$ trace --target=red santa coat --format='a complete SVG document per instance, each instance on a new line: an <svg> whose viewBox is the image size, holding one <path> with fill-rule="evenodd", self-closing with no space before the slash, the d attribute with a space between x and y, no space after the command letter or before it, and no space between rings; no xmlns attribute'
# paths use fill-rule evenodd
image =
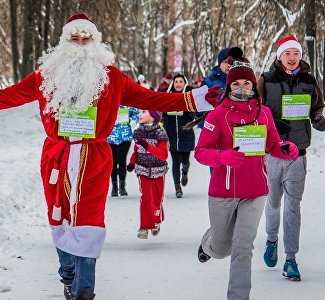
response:
<svg viewBox="0 0 325 300"><path fill-rule="evenodd" d="M4 109L19 106L34 101L38 99L41 118L47 137L44 143L41 159L41 173L48 210L48 218L53 230L52 235L56 246L62 250L75 255L98 258L100 254L105 237L104 212L109 185L109 180L112 168L112 157L110 148L106 140L113 129L120 105L165 112L170 111L198 111L191 92L185 94L171 93L161 93L153 92L137 84L127 76L114 67L108 67L109 83L96 103L97 109L96 139L84 139L72 142L67 138L58 136L58 122L51 116L43 113L46 101L40 90L42 79L39 69L26 77L19 83L0 91L0 109ZM77 149L77 162L79 167L75 171L75 178L72 183L71 173L67 170L73 148ZM61 207L61 216L59 220L53 220L52 213L54 205ZM58 181L54 184L49 183L52 169L59 169Z"/></svg>

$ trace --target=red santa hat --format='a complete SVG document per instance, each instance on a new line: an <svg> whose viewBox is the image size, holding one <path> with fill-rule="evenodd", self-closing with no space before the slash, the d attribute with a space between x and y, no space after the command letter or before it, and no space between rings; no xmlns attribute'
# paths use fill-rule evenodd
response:
<svg viewBox="0 0 325 300"><path fill-rule="evenodd" d="M79 33L81 36L86 37L91 37L96 41L101 41L102 35L98 30L95 24L89 19L87 15L86 15L82 13L81 14L77 14L70 17L67 21L63 27L62 34L61 38L64 38L68 40L71 38L71 35Z"/></svg>
<svg viewBox="0 0 325 300"><path fill-rule="evenodd" d="M288 36L279 40L278 42L277 59L279 60L282 53L286 50L290 48L295 48L299 50L301 56L302 58L302 46L294 36Z"/></svg>

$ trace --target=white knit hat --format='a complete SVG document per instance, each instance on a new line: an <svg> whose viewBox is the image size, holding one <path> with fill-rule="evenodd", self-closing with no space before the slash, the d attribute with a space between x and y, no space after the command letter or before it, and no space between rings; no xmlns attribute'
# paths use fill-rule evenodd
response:
<svg viewBox="0 0 325 300"><path fill-rule="evenodd" d="M279 60L282 53L287 49L291 48L295 48L299 50L301 56L302 58L302 46L294 36L289 36L283 38L278 41L277 59Z"/></svg>

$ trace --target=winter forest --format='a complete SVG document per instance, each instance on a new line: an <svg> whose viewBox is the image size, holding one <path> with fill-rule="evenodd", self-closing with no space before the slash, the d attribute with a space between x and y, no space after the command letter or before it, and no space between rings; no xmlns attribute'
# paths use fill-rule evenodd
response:
<svg viewBox="0 0 325 300"><path fill-rule="evenodd" d="M84 12L92 19L102 33L104 42L110 45L116 56L115 65L135 79L140 72L155 85L163 75L171 71L183 72L191 82L206 76L214 65L218 51L226 46L240 46L251 62L257 74L266 70L275 57L276 42L278 38L290 34L296 35L304 48L304 59L311 64L312 71L323 86L324 69L325 16L325 0L162 0L98 0L94 1L33 0L0 0L0 7L0 75L0 85L5 86L12 82L17 82L37 67L37 59L43 51L56 45L64 23L73 13Z"/></svg>

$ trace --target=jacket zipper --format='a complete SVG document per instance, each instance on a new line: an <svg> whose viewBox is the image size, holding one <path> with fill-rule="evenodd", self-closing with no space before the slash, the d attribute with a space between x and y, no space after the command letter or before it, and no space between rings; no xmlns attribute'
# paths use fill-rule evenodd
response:
<svg viewBox="0 0 325 300"><path fill-rule="evenodd" d="M226 168L226 189L229 190L230 188L230 176L231 170L230 166L227 165Z"/></svg>
<svg viewBox="0 0 325 300"><path fill-rule="evenodd" d="M179 139L178 124L178 117L176 114L175 118L176 118L175 122L176 120L176 139L177 151L179 151Z"/></svg>

